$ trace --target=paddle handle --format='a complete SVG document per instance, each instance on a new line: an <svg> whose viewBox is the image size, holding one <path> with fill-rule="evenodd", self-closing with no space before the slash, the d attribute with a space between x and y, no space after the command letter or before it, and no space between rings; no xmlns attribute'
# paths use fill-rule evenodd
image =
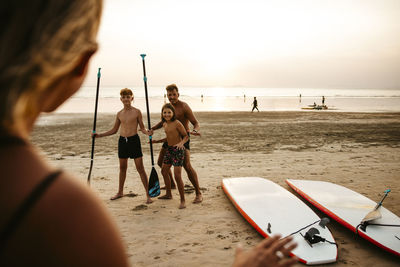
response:
<svg viewBox="0 0 400 267"><path fill-rule="evenodd" d="M389 192L392 192L390 191L392 190L388 189L383 192L385 193L382 199L377 205L375 208L375 210L379 208L381 205L382 207L382 204L384 200L387 196Z"/></svg>
<svg viewBox="0 0 400 267"><path fill-rule="evenodd" d="M101 74L101 68L98 68L97 79L96 93L95 106L94 117L93 128L92 133L95 134L96 132L97 113L98 104L99 90ZM90 167L87 180L87 184L90 185L90 181L93 164L94 154L95 140L95 136L93 136L92 139L91 159Z"/></svg>
<svg viewBox="0 0 400 267"><path fill-rule="evenodd" d="M98 104L99 90L101 74L101 68L98 68L98 72L97 77L98 77L97 81L96 92L95 109L94 116L93 129L93 133L96 133L96 129L97 115Z"/></svg>
<svg viewBox="0 0 400 267"><path fill-rule="evenodd" d="M150 115L148 98L147 81L145 65L145 58L146 54L142 54L140 55L142 58L143 72L144 78L143 76L145 91L146 105L147 113L148 125L148 129L151 129ZM152 166L154 166L154 165L153 146L152 145L152 136L149 136L151 157Z"/></svg>

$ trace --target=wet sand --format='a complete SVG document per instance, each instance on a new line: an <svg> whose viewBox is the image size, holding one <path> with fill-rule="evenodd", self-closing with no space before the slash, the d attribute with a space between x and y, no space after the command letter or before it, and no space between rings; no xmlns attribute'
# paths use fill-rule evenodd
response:
<svg viewBox="0 0 400 267"><path fill-rule="evenodd" d="M389 187L392 191L383 205L400 217L400 113L346 113L319 111L306 112L201 112L195 113L201 125L202 137L191 137L192 164L198 174L204 198L202 204L192 204L195 194L184 171L183 176L186 191L187 209L178 210L179 196L177 190L173 191L174 200L156 200L151 204L145 204L145 193L133 161L129 161L125 192L129 196L113 201L108 200L117 192L118 180L117 135L96 140L94 167L92 173L92 188L103 201L118 224L133 266L231 266L236 245L240 243L246 248L253 246L263 239L239 214L221 189L221 179L228 177L257 176L269 179L292 191L285 183L286 178L330 181L345 186L376 201L380 200L382 192ZM85 185L90 164L91 136L93 114L56 114L43 116L33 132L32 142L38 146L53 164L73 173ZM358 237L335 221L328 225L339 246L337 262L328 266L399 266L400 259ZM97 132L109 130L113 125L116 116L102 113L98 115ZM144 156L145 169L149 175L151 168L150 153L146 136L140 134ZM152 114L152 124L158 122L160 114ZM156 161L161 144L154 144ZM153 138L159 138L165 134L159 129ZM157 169L160 180L162 179L159 167ZM320 217L324 215L313 208Z"/></svg>

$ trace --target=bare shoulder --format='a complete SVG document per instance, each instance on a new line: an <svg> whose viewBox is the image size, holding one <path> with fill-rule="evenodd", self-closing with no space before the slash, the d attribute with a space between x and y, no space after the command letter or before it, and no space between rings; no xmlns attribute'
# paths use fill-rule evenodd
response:
<svg viewBox="0 0 400 267"><path fill-rule="evenodd" d="M18 248L16 253L34 255L31 259L27 258L24 260L36 262L42 266L56 265L60 262L67 266L95 266L99 265L116 266L127 266L127 260L119 233L102 203L87 187L68 174L63 172L59 176L41 197L32 210L21 228L13 239L10 245Z"/></svg>
<svg viewBox="0 0 400 267"><path fill-rule="evenodd" d="M141 114L141 110L135 107L133 107L133 111L138 114L140 115Z"/></svg>
<svg viewBox="0 0 400 267"><path fill-rule="evenodd" d="M182 105L182 107L184 110L189 109L190 109L189 103L188 105L186 102L180 101Z"/></svg>
<svg viewBox="0 0 400 267"><path fill-rule="evenodd" d="M184 126L179 120L175 120L174 123L175 123L175 127L178 128L183 128L184 130Z"/></svg>
<svg viewBox="0 0 400 267"><path fill-rule="evenodd" d="M179 127L184 125L178 120L173 121L175 122L175 124Z"/></svg>
<svg viewBox="0 0 400 267"><path fill-rule="evenodd" d="M191 108L190 108L189 104L185 103L187 102L182 102L183 106L182 107L185 114L191 114L193 113Z"/></svg>

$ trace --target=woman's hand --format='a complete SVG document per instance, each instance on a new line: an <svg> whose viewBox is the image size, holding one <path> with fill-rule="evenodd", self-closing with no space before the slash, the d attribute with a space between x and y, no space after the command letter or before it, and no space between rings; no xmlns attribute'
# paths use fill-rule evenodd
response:
<svg viewBox="0 0 400 267"><path fill-rule="evenodd" d="M290 252L298 245L292 242L293 238L289 237L282 239L281 240L279 234L265 239L253 248L245 252L241 247L237 247L235 260L233 266L236 267L243 267L247 266L260 267L286 267L293 266L297 261L297 257L288 258Z"/></svg>

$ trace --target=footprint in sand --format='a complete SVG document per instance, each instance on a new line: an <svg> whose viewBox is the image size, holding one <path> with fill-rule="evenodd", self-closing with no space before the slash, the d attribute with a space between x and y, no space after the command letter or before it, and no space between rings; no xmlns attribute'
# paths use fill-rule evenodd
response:
<svg viewBox="0 0 400 267"><path fill-rule="evenodd" d="M194 192L195 192L195 188L193 186L185 184L184 187L184 192L188 194L190 194ZM201 192L203 192L207 191L207 188L201 187L199 188Z"/></svg>
<svg viewBox="0 0 400 267"><path fill-rule="evenodd" d="M168 255L170 255L174 253L175 249L172 249L166 252L164 252Z"/></svg>
<svg viewBox="0 0 400 267"><path fill-rule="evenodd" d="M139 195L131 192L129 193L124 195L124 197L135 197Z"/></svg>
<svg viewBox="0 0 400 267"><path fill-rule="evenodd" d="M145 210L149 207L143 204L142 204L140 205L139 205L132 209L132 211L133 211Z"/></svg>
<svg viewBox="0 0 400 267"><path fill-rule="evenodd" d="M195 191L194 187L193 187L189 185L184 185L184 193L189 194L193 193Z"/></svg>
<svg viewBox="0 0 400 267"><path fill-rule="evenodd" d="M220 235L217 236L217 238L222 239L226 239L227 237L228 236L224 236L220 234Z"/></svg>

